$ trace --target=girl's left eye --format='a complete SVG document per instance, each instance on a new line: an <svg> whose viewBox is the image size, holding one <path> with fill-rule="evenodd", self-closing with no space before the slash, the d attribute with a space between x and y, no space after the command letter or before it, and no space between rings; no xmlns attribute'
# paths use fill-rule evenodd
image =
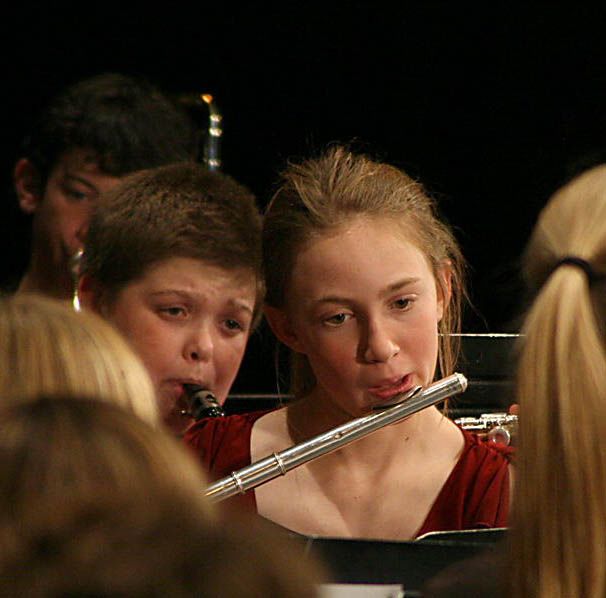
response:
<svg viewBox="0 0 606 598"><path fill-rule="evenodd" d="M334 327L340 326L350 319L351 315L346 313L341 312L333 315L324 319L324 324Z"/></svg>
<svg viewBox="0 0 606 598"><path fill-rule="evenodd" d="M394 301L393 304L395 308L402 311L408 309L412 304L413 300L410 298L403 297Z"/></svg>

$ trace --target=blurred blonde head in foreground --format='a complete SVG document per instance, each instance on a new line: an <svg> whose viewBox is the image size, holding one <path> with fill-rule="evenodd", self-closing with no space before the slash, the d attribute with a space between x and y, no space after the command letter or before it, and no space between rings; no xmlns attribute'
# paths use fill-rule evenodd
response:
<svg viewBox="0 0 606 598"><path fill-rule="evenodd" d="M566 597L576 596L595 597L606 595L606 543L604 539L606 516L606 454L603 443L606 431L606 360L605 337L606 289L606 164L580 175L556 192L541 213L525 254L525 276L535 296L524 323L518 375L518 400L520 404L519 457L514 505L515 515L512 533L512 596Z"/></svg>
<svg viewBox="0 0 606 598"><path fill-rule="evenodd" d="M0 404L44 395L89 396L123 405L153 424L158 420L156 401L153 386L143 365L120 334L100 318L90 313L76 313L68 304L39 296L23 294L0 299Z"/></svg>
<svg viewBox="0 0 606 598"><path fill-rule="evenodd" d="M0 410L0 470L0 576L6 595L49 596L79 595L94 596L195 596L311 598L322 575L320 567L304 557L302 546L250 521L219 522L204 496L205 481L192 457L166 432L155 428L118 406L88 399L54 397L14 403Z"/></svg>

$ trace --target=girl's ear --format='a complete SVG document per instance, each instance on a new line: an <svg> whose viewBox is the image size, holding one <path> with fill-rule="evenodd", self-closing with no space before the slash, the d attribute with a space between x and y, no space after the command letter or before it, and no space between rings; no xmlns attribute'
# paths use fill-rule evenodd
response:
<svg viewBox="0 0 606 598"><path fill-rule="evenodd" d="M82 274L78 280L77 293L80 304L83 308L93 311L104 317L106 316L107 303L105 300L105 293L102 286L94 278L87 274Z"/></svg>
<svg viewBox="0 0 606 598"><path fill-rule="evenodd" d="M278 339L282 343L294 351L303 353L302 346L297 334L293 327L289 317L283 309L265 305L264 308L264 314L274 334Z"/></svg>
<svg viewBox="0 0 606 598"><path fill-rule="evenodd" d="M15 189L21 210L27 214L31 214L35 212L42 198L42 193L39 172L29 159L25 158L21 158L17 162L14 169L13 176Z"/></svg>
<svg viewBox="0 0 606 598"><path fill-rule="evenodd" d="M445 260L442 265L440 265L436 273L437 307L437 316L438 322L440 322L447 310L452 294L452 268L450 260Z"/></svg>

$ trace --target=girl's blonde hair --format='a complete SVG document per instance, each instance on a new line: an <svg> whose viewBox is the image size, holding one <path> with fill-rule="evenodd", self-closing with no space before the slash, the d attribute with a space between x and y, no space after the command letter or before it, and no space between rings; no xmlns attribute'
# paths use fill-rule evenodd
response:
<svg viewBox="0 0 606 598"><path fill-rule="evenodd" d="M582 258L597 273L606 273L606 164L589 170L566 185L555 194L541 213L525 254L525 274L537 296L526 317L520 349L517 390L520 407L519 455L512 536L512 595L547 597L603 597L606 593L606 454L603 443L606 430L606 357L604 327L606 285L602 282L591 283L583 268L573 264L558 264L565 257Z"/></svg>
<svg viewBox="0 0 606 598"><path fill-rule="evenodd" d="M319 158L290 165L282 176L281 185L267 208L263 228L263 258L267 305L275 307L284 307L291 274L298 254L310 240L326 234L360 216L387 218L400 228L404 237L414 243L426 256L442 297L451 297L439 326L440 337L439 346L439 367L441 375L445 376L452 372L458 356L458 337L448 335L460 331L462 302L464 295L464 260L455 239L446 225L437 218L435 205L421 185L399 169L350 152L343 147L334 147ZM291 389L298 397L307 394L315 385L315 378L305 356L293 354ZM450 285L443 273L446 268L450 271Z"/></svg>
<svg viewBox="0 0 606 598"><path fill-rule="evenodd" d="M77 313L66 303L34 295L17 295L0 299L0 404L20 400L55 394L96 397L126 406L142 418L154 423L159 420L154 388L145 368L121 335L99 317L91 313Z"/></svg>

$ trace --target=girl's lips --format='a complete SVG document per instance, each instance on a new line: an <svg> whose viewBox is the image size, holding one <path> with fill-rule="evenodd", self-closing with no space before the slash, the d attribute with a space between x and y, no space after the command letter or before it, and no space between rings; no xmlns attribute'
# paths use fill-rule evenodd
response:
<svg viewBox="0 0 606 598"><path fill-rule="evenodd" d="M388 384L379 386L371 387L368 390L371 394L379 399L384 400L390 399L394 396L406 392L412 388L412 376L408 373L407 375L399 379L392 384Z"/></svg>

